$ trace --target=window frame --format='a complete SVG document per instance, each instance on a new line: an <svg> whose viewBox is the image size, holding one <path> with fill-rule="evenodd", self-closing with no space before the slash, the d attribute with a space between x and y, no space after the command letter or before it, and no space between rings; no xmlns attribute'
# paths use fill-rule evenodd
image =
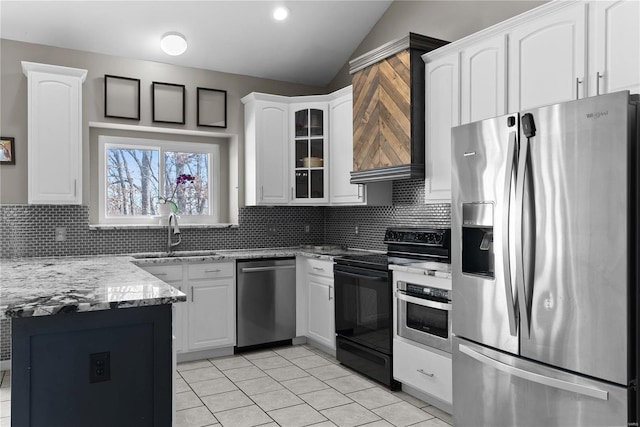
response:
<svg viewBox="0 0 640 427"><path fill-rule="evenodd" d="M215 225L219 224L220 212L220 150L217 144L143 138L126 137L107 135L98 135L98 141L99 150L98 157L98 184L99 189L98 202L98 224L103 225L162 225L163 216L157 215L144 215L115 217L106 215L107 206L106 193L108 156L106 154L108 148L117 147L131 149L151 149L159 151L159 161L158 184L160 195L163 191L164 179L164 152L186 152L207 154L209 159L208 172L208 177L209 192L208 196L209 206L209 215L178 215L180 225L197 224ZM153 201L157 202L156 195Z"/></svg>

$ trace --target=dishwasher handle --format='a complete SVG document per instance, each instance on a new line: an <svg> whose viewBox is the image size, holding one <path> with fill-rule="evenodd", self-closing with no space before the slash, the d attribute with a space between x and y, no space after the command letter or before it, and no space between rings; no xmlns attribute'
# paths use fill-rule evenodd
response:
<svg viewBox="0 0 640 427"><path fill-rule="evenodd" d="M240 273L244 273L263 272L281 270L295 269L295 265L282 265L280 266L275 266L253 267L245 267L240 269Z"/></svg>

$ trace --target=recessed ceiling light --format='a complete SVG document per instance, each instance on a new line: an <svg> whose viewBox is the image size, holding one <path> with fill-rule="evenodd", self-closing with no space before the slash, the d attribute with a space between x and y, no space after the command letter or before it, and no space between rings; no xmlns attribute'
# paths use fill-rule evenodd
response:
<svg viewBox="0 0 640 427"><path fill-rule="evenodd" d="M186 51L187 47L187 43L186 39L182 34L175 32L169 32L162 36L160 45L162 49L165 53L169 55L176 56L180 55Z"/></svg>
<svg viewBox="0 0 640 427"><path fill-rule="evenodd" d="M288 17L289 13L289 10L285 7L280 6L282 7L277 7L273 12L273 18L278 21L280 21L284 20Z"/></svg>

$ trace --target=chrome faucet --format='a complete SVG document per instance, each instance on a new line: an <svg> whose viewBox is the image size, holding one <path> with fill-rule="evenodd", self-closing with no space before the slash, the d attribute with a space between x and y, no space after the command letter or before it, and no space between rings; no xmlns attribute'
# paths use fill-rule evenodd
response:
<svg viewBox="0 0 640 427"><path fill-rule="evenodd" d="M172 253L172 248L180 244L181 240L181 235L179 227L178 222L177 216L173 212L168 215L167 229L168 227L167 253ZM176 243L172 241L172 234L178 235L178 239ZM172 218L174 225L172 228ZM173 227L173 233L171 232Z"/></svg>

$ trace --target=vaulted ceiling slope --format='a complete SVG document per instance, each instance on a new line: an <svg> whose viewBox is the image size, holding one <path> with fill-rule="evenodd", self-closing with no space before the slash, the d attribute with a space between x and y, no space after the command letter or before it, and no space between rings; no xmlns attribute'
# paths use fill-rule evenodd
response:
<svg viewBox="0 0 640 427"><path fill-rule="evenodd" d="M329 83L391 4L392 0L235 1L123 1L119 0L97 1L56 1L0 0L0 37L6 39L212 70L324 87ZM189 48L183 55L175 57L168 56L161 51L159 44L161 36L168 32L179 32L186 36ZM277 5L285 5L290 11L289 18L281 23L270 16Z"/></svg>

